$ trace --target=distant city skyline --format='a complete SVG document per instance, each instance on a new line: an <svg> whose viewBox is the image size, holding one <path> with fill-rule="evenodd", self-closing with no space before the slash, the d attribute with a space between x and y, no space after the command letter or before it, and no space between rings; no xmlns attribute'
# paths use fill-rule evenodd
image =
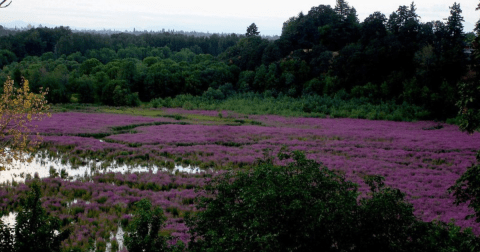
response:
<svg viewBox="0 0 480 252"><path fill-rule="evenodd" d="M82 0L50 0L46 2L27 0L13 0L9 7L0 10L0 25L11 27L17 24L20 26L28 24L52 27L59 26L68 26L73 29L116 30L122 31L135 29L139 31L176 30L218 33L245 33L246 29L251 23L255 23L259 28L261 35L280 35L283 22L301 12L305 14L313 7L321 4L335 6L336 0L320 1L293 1L289 3L282 4L272 1L261 1L245 0L241 2L229 2L216 0L190 1L181 0L170 2L163 2L151 0L140 0L131 5L131 1L119 0ZM355 7L361 22L370 14L379 11L388 16L401 5L410 5L411 1L397 1L371 0L367 2L360 0L349 0L349 5ZM416 3L417 13L421 18L421 22L426 22L434 20L442 20L449 16L449 6L453 5L454 1L436 0L423 0ZM475 0L461 0L456 2L460 4L465 19L464 26L464 32L473 31L474 25L480 17L480 11L474 11L479 2Z"/></svg>

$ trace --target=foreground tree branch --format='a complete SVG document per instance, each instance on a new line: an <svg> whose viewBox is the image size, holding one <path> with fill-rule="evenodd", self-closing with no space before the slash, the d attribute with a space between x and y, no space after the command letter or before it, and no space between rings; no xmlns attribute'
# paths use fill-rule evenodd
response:
<svg viewBox="0 0 480 252"><path fill-rule="evenodd" d="M37 132L36 138L29 135L37 127L32 125L32 121L37 121L41 120L46 116L51 116L48 112L49 106L45 97L48 91L43 92L42 87L39 94L35 94L30 92L28 80L23 79L19 88L14 87L14 81L8 78L3 87L3 93L0 98L0 165L3 169L10 166L14 160L22 162L30 162L31 158L25 158L25 154L32 152L38 147L42 139Z"/></svg>
<svg viewBox="0 0 480 252"><path fill-rule="evenodd" d="M4 8L8 7L11 3L13 1L10 1L7 5L3 6L1 5L6 4L4 3L8 0L4 0L2 1L0 0L1 1L0 6L0 8Z"/></svg>

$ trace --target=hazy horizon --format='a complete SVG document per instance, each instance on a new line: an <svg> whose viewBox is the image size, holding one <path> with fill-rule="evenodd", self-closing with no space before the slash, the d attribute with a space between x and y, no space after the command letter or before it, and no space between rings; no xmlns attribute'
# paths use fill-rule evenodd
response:
<svg viewBox="0 0 480 252"><path fill-rule="evenodd" d="M301 12L305 14L314 6L322 4L334 6L337 1L331 0L321 2L309 0L278 5L271 1L258 1L246 0L242 2L228 3L216 0L198 1L178 1L171 3L162 3L151 0L139 0L134 5L124 0L113 1L109 0L83 1L74 0L70 1L51 0L47 3L30 0L12 0L11 6L0 10L0 25L11 27L22 21L28 24L52 27L59 26L68 26L74 29L81 29L131 31L135 28L137 31L150 30L157 31L162 29L218 33L232 33L243 34L251 23L256 23L259 28L261 35L280 35L283 22ZM410 5L411 1L393 1L371 0L367 2L359 0L350 0L349 5L355 7L361 22L369 15L378 10L388 16L401 5ZM416 3L417 13L421 18L421 22L426 22L434 20L442 20L449 16L449 8L454 2L439 0L425 0ZM470 0L459 0L460 5L463 12L465 32L473 31L474 25L480 17L480 12L475 11L478 2Z"/></svg>

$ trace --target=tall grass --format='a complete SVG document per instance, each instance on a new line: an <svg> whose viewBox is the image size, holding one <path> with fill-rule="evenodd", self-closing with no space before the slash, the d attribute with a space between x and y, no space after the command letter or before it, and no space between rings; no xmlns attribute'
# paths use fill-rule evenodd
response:
<svg viewBox="0 0 480 252"><path fill-rule="evenodd" d="M329 96L309 95L297 98L281 95L275 97L268 94L247 93L233 95L225 99L212 99L205 96L180 95L173 98L161 98L153 99L147 106L156 108L161 107L180 107L186 109L215 110L229 110L244 114L270 114L286 116L319 117L365 118L375 120L410 121L430 119L430 113L424 108L406 103L398 104L393 101L381 102L377 104L371 104L367 98L349 98L347 94L339 94L333 97Z"/></svg>

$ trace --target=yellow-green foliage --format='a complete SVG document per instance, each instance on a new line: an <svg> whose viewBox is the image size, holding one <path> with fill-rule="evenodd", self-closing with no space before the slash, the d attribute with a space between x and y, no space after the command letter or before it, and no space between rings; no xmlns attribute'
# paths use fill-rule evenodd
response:
<svg viewBox="0 0 480 252"><path fill-rule="evenodd" d="M51 116L47 112L49 108L45 97L47 93L42 90L37 94L30 92L29 81L22 78L19 89L14 86L14 81L9 78L4 82L3 93L0 97L0 166L10 166L13 160L17 160L21 162L30 162L32 158L26 158L24 154L34 151L40 144L42 138L37 134L36 138L31 138L32 130L32 121L42 120L45 116Z"/></svg>

